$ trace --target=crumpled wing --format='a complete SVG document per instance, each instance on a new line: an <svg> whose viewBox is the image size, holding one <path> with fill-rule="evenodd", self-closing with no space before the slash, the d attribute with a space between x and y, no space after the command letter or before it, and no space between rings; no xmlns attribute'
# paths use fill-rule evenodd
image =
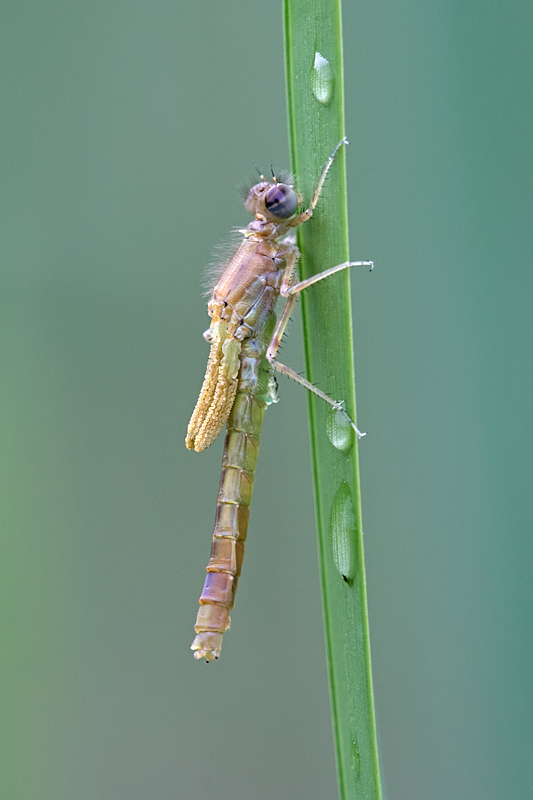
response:
<svg viewBox="0 0 533 800"><path fill-rule="evenodd" d="M188 426L186 441L187 448L200 452L207 448L218 436L225 424L233 406L237 389L240 363L241 341L227 334L228 322L221 320L214 323L211 328L211 348L205 376L200 395Z"/></svg>

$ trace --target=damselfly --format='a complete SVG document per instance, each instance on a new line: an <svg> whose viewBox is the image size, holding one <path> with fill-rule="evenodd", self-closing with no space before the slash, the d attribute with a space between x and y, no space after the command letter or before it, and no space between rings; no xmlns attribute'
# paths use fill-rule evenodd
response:
<svg viewBox="0 0 533 800"><path fill-rule="evenodd" d="M308 208L297 214L303 200L290 182L268 181L263 178L246 194L245 207L255 218L242 232L243 240L215 286L208 307L212 325L205 335L211 346L205 379L187 431L186 446L200 453L215 440L227 421L227 428L211 553L195 627L197 634L191 647L196 658L209 661L219 657L224 631L228 629L238 580L241 571L263 415L268 404L277 401L277 388L274 371L289 376L328 403L348 420L358 436L362 435L346 412L342 403L334 400L291 369L277 360L276 355L298 294L311 285L351 266L374 266L371 261L347 262L329 268L303 281L293 282L300 254L290 231L311 218L328 171L338 150L347 141L344 137L336 147L323 168ZM285 300L284 310L276 323L275 307L280 296Z"/></svg>

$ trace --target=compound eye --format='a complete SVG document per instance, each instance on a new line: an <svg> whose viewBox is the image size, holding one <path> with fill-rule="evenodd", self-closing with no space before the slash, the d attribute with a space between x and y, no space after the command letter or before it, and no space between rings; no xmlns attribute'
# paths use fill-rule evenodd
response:
<svg viewBox="0 0 533 800"><path fill-rule="evenodd" d="M296 193L292 187L285 184L276 184L269 189L266 195L265 202L265 206L268 212L274 216L283 219L289 218L296 212L298 205L298 199Z"/></svg>

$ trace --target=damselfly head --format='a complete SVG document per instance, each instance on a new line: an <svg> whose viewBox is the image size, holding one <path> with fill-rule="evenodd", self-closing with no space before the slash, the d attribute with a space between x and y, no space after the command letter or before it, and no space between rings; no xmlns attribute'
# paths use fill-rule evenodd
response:
<svg viewBox="0 0 533 800"><path fill-rule="evenodd" d="M262 181L252 187L249 191L244 204L246 209L253 215L260 214L268 219L274 220L281 219L285 220L293 216L296 212L301 200L292 185L278 182L275 178L273 182Z"/></svg>
<svg viewBox="0 0 533 800"><path fill-rule="evenodd" d="M264 197L271 185L269 182L262 180L262 181L252 186L247 193L244 202L245 207L248 212L254 216L257 211L262 200L264 204Z"/></svg>

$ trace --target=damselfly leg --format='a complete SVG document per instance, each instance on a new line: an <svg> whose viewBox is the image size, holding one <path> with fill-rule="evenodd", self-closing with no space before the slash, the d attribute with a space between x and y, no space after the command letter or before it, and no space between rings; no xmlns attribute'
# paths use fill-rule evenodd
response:
<svg viewBox="0 0 533 800"><path fill-rule="evenodd" d="M294 307L298 294L308 287L345 269L357 266L369 267L371 271L374 265L372 261L345 262L327 269L291 286L291 280L301 254L295 245L290 247L290 252L286 250L286 266L280 291L280 296L286 298L286 302L266 353L266 358L275 370L291 378L329 404L345 417L359 438L362 438L366 434L359 431L354 422L345 410L343 402L336 401L289 367L279 362L275 357Z"/></svg>

